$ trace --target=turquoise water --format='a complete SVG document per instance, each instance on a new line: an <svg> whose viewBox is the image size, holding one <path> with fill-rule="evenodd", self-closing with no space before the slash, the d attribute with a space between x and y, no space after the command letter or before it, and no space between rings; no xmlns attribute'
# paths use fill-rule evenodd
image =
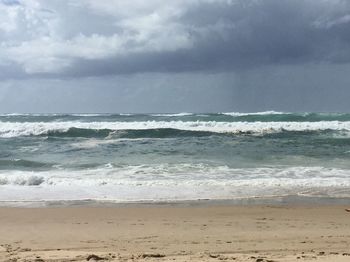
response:
<svg viewBox="0 0 350 262"><path fill-rule="evenodd" d="M0 116L0 201L76 200L87 199L120 201L214 199L231 199L245 197L259 197L291 195L330 197L350 197L350 114L330 113L295 113L261 112L263 113L179 114L55 114L49 115L31 114L5 114Z"/></svg>

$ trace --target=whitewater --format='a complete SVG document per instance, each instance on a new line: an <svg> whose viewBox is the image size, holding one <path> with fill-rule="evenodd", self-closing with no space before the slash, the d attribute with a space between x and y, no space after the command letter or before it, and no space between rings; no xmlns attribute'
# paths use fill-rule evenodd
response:
<svg viewBox="0 0 350 262"><path fill-rule="evenodd" d="M36 136L41 135L48 135L54 133L65 133L72 129L99 130L108 130L112 132L120 130L141 130L164 129L173 129L189 131L201 131L217 133L253 133L257 134L262 133L271 133L285 131L322 131L326 130L343 131L350 131L350 121L343 122L337 121L303 122L236 122L196 121L156 121L127 122L72 122L74 121L49 123L41 122L24 122L20 123L4 122L0 122L0 137Z"/></svg>
<svg viewBox="0 0 350 262"><path fill-rule="evenodd" d="M178 201L183 200L255 198L293 196L328 198L350 198L350 113L300 113L267 111L254 113L233 112L212 114L213 113L121 114L0 114L0 203L21 202L72 201L85 200L121 202L136 201Z"/></svg>

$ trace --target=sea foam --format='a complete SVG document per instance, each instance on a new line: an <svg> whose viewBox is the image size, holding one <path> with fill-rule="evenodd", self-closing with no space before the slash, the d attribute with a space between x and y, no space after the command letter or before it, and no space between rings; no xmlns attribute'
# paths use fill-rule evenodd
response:
<svg viewBox="0 0 350 262"><path fill-rule="evenodd" d="M74 200L84 199L124 201L135 201L150 200L154 201L169 200L191 200L203 198L212 199L232 199L246 197L265 197L289 194L294 195L311 195L322 194L328 197L350 197L349 191L345 190L350 188L350 175L349 170L319 167L293 167L236 169L225 166L212 167L204 165L187 165L173 166L169 165L143 166L129 166L121 168L106 165L98 169L80 171L66 170L46 171L42 172L16 171L0 173L0 183L2 187L0 194L0 201L6 201L10 200L17 201L24 200L28 201L43 200L63 200L67 199Z"/></svg>
<svg viewBox="0 0 350 262"><path fill-rule="evenodd" d="M169 129L173 129L191 131L200 131L218 133L271 133L285 131L322 131L326 130L343 131L350 131L350 121L343 122L339 121L300 122L228 122L206 121L155 121L121 122L85 122L67 121L65 122L0 122L0 137L7 138L22 136L30 136L45 135L51 132L66 132L70 129L75 128L93 130L108 130L112 131L125 130Z"/></svg>

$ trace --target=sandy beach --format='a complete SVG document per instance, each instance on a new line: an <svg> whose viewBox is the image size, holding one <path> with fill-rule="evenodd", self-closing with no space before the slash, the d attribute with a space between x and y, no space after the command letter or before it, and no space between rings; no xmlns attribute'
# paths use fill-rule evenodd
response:
<svg viewBox="0 0 350 262"><path fill-rule="evenodd" d="M257 261L350 261L350 213L345 211L345 206L334 205L320 206L268 205L248 206L184 206L154 205L142 206L129 205L120 207L11 208L0 208L0 261L146 261Z"/></svg>

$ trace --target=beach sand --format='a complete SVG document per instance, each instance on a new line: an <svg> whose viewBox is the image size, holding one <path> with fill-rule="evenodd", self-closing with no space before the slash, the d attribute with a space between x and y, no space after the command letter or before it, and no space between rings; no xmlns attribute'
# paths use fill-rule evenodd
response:
<svg viewBox="0 0 350 262"><path fill-rule="evenodd" d="M0 261L101 261L105 260L114 261L252 261L256 262L279 261L350 261L350 213L345 211L345 206L333 205L321 206L313 205L305 206L283 205L269 206L265 205L231 206L213 205L215 206L127 205L118 207L75 207L53 208L0 208Z"/></svg>

